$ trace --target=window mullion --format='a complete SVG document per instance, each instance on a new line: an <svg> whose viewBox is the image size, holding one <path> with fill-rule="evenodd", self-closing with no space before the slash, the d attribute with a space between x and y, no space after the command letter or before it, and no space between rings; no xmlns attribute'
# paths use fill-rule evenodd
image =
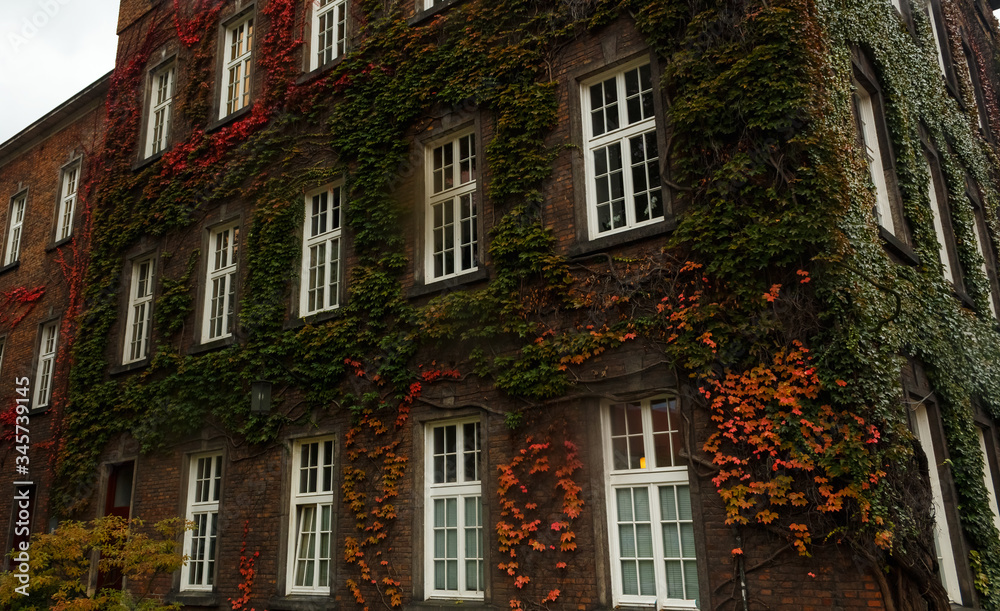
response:
<svg viewBox="0 0 1000 611"><path fill-rule="evenodd" d="M658 602L668 600L668 593L665 563L665 551L663 537L662 513L660 503L660 485L652 483L648 485L649 489L652 525L654 530L659 533L653 537L654 567L654 573L656 581L656 592Z"/></svg>

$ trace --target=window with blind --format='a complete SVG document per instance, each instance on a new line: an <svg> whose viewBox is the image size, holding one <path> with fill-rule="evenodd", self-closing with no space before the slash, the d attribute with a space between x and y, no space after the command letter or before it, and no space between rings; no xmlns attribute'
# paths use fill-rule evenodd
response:
<svg viewBox="0 0 1000 611"><path fill-rule="evenodd" d="M608 405L603 411L605 452L608 469L608 514L614 601L616 605L654 605L658 609L698 609L699 584L693 516L687 463L683 455L684 440L677 400L671 396L646 400Z"/></svg>
<svg viewBox="0 0 1000 611"><path fill-rule="evenodd" d="M477 418L428 425L425 430L425 516L424 527L425 591L427 598L472 599L482 600L484 593L484 576L481 441L480 424Z"/></svg>

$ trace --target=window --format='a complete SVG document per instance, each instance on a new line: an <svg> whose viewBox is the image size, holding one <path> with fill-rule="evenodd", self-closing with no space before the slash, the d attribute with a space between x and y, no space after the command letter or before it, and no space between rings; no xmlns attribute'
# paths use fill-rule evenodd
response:
<svg viewBox="0 0 1000 611"><path fill-rule="evenodd" d="M313 2L312 47L314 51L309 69L314 70L330 62L344 54L346 42L346 14L347 4L346 0L319 0Z"/></svg>
<svg viewBox="0 0 1000 611"><path fill-rule="evenodd" d="M6 337L0 337L0 372L2 372L4 350L6 342Z"/></svg>
<svg viewBox="0 0 1000 611"><path fill-rule="evenodd" d="M475 133L469 132L430 148L431 163L428 167L428 181L429 185L427 255L430 280L440 280L476 270L478 265L478 222L476 142Z"/></svg>
<svg viewBox="0 0 1000 611"><path fill-rule="evenodd" d="M994 484L993 455L987 450L986 435L992 436L991 429L984 429L978 426L977 430L980 449L983 455L984 466L983 479L988 496L990 508L993 514L994 525L1000 531L1000 506L998 502L996 488Z"/></svg>
<svg viewBox="0 0 1000 611"><path fill-rule="evenodd" d="M621 606L654 605L658 609L692 609L698 607L699 587L693 519L687 466L682 454L684 443L677 400L672 398L656 399L610 405L603 411L605 452L608 469L609 532L611 547L614 603Z"/></svg>
<svg viewBox="0 0 1000 611"><path fill-rule="evenodd" d="M971 48L963 41L962 45L973 100L973 104L979 129L985 132L984 116L986 115L985 108L979 75L979 70L976 64L976 57Z"/></svg>
<svg viewBox="0 0 1000 611"><path fill-rule="evenodd" d="M333 460L334 442L332 437L296 442L293 451L291 508L291 524L289 542L289 576L288 593L315 594L330 594L330 578L333 531L333 502L334 480Z"/></svg>
<svg viewBox="0 0 1000 611"><path fill-rule="evenodd" d="M305 219L303 231L303 251L302 256L300 314L304 316L339 307L339 289L341 245L341 210L344 189L342 182L307 196Z"/></svg>
<svg viewBox="0 0 1000 611"><path fill-rule="evenodd" d="M876 202L875 211L878 224L895 236L897 233L890 201L889 183L886 177L885 151L879 136L880 127L878 123L880 116L876 114L876 106L871 92L860 82L855 81L854 100L859 133L870 172L870 176L875 188Z"/></svg>
<svg viewBox="0 0 1000 611"><path fill-rule="evenodd" d="M9 220L6 250L6 254L4 260L4 266L9 265L19 260L22 230L23 225L27 194L25 193L14 197L11 204Z"/></svg>
<svg viewBox="0 0 1000 611"><path fill-rule="evenodd" d="M480 422L476 420L464 420L426 426L425 433L426 466L424 538L427 546L425 550L425 591L427 598L454 598L482 599L484 590L484 573Z"/></svg>
<svg viewBox="0 0 1000 611"><path fill-rule="evenodd" d="M166 148L169 136L172 100L174 85L175 65L171 64L155 71L151 78L151 90L146 151L146 157L157 154Z"/></svg>
<svg viewBox="0 0 1000 611"><path fill-rule="evenodd" d="M224 68L225 84L223 88L220 118L225 117L247 106L250 99L252 49L253 44L254 24L252 13L226 29L226 35L224 51Z"/></svg>
<svg viewBox="0 0 1000 611"><path fill-rule="evenodd" d="M129 305L126 322L126 342L123 363L129 363L141 360L147 356L150 333L153 291L155 272L155 261L153 257L147 257L133 263L129 296Z"/></svg>
<svg viewBox="0 0 1000 611"><path fill-rule="evenodd" d="M585 159L590 237L594 238L653 223L664 217L664 205L661 185L654 108L654 92L649 62L631 66L586 84L582 89L584 116L583 121L586 150Z"/></svg>
<svg viewBox="0 0 1000 611"><path fill-rule="evenodd" d="M56 241L62 240L71 236L74 211L76 202L81 164L78 162L62 170L61 188L59 202L57 210L57 224Z"/></svg>
<svg viewBox="0 0 1000 611"><path fill-rule="evenodd" d="M189 559L187 565L182 570L182 590L210 590L214 584L217 553L218 521L222 476L222 454L192 456L190 464L186 520L195 524L195 529L185 532L185 554Z"/></svg>
<svg viewBox="0 0 1000 611"><path fill-rule="evenodd" d="M935 520L934 534L935 538L934 545L942 581L951 601L960 604L962 600L960 592L957 567L952 546L952 539L944 505L943 494L937 465L942 462L936 455L933 442L929 417L927 407L921 403L916 408L914 415L915 424L914 433L927 459L932 496L932 503Z"/></svg>
<svg viewBox="0 0 1000 611"><path fill-rule="evenodd" d="M947 209L940 204L946 199L938 196L941 192L938 176L929 162L925 160L925 164L930 177L928 192L933 219L933 223L939 247L939 258L943 267L943 274L946 280L954 284L955 278L952 262L948 247L949 234L945 230L945 223L948 218ZM950 219L948 225L950 229Z"/></svg>
<svg viewBox="0 0 1000 611"><path fill-rule="evenodd" d="M207 341L228 337L232 334L234 318L239 232L239 225L230 225L212 231L210 235L208 268L203 321L202 340Z"/></svg>
<svg viewBox="0 0 1000 611"><path fill-rule="evenodd" d="M422 4L424 10L429 10L435 7L435 6L439 6L445 4L448 0L419 0Z"/></svg>
<svg viewBox="0 0 1000 611"><path fill-rule="evenodd" d="M34 408L38 409L50 405L57 349L58 321L53 321L43 325L41 329L36 374Z"/></svg>
<svg viewBox="0 0 1000 611"><path fill-rule="evenodd" d="M947 80L947 72L944 51L944 47L942 43L942 29L938 21L937 12L932 4L934 0L923 0L924 6L924 11L930 23L932 37L936 47L936 53L941 73Z"/></svg>
<svg viewBox="0 0 1000 611"><path fill-rule="evenodd" d="M992 283L988 269L987 262L989 258L983 244L989 244L988 238L984 239L986 235L981 213L975 210L975 225L973 228L976 249L982 259L980 268L985 276L987 284L987 292L986 296L992 315L996 318L997 312L993 294Z"/></svg>

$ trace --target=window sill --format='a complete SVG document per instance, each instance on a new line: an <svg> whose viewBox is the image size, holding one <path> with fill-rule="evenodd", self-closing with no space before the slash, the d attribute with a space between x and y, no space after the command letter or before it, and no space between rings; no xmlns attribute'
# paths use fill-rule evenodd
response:
<svg viewBox="0 0 1000 611"><path fill-rule="evenodd" d="M230 336L192 346L187 352L188 355L195 355L205 353L230 346L235 344L235 337L231 334Z"/></svg>
<svg viewBox="0 0 1000 611"><path fill-rule="evenodd" d="M132 171L139 171L151 165L162 158L167 151L171 149L168 147L154 154L136 161L132 166Z"/></svg>
<svg viewBox="0 0 1000 611"><path fill-rule="evenodd" d="M403 607L405 611L425 611L438 609L442 610L447 609L453 610L457 608L470 611L477 611L490 609L494 608L482 599L429 599L422 601L414 601Z"/></svg>
<svg viewBox="0 0 1000 611"><path fill-rule="evenodd" d="M29 411L30 416L36 416L43 415L47 413L54 408L51 402L47 405L42 407L36 408L32 405L31 409Z"/></svg>
<svg viewBox="0 0 1000 611"><path fill-rule="evenodd" d="M211 133L217 131L226 126L250 114L253 107L253 101L250 104L226 116L215 121L207 126L205 133Z"/></svg>
<svg viewBox="0 0 1000 611"><path fill-rule="evenodd" d="M172 592L165 597L168 603L180 603L186 607L189 606L214 607L219 605L219 597L217 591L189 591Z"/></svg>
<svg viewBox="0 0 1000 611"><path fill-rule="evenodd" d="M672 232L677 226L677 221L672 215L668 215L662 221L635 229L593 239L583 242L578 242L570 248L569 253L570 257L580 257L604 251L616 247L623 246Z"/></svg>
<svg viewBox="0 0 1000 611"><path fill-rule="evenodd" d="M342 55L334 59L328 63L300 75L295 81L295 86L301 86L319 78L332 70L341 63L343 62L346 55L346 50L344 55Z"/></svg>
<svg viewBox="0 0 1000 611"><path fill-rule="evenodd" d="M311 595L295 594L282 597L273 597L268 602L268 608L272 611L327 611L337 608L337 603L332 599L330 594L321 594Z"/></svg>
<svg viewBox="0 0 1000 611"><path fill-rule="evenodd" d="M453 289L461 286L489 279L489 273L487 269L481 267L474 271L434 282L412 287L407 293L407 297L411 298L424 296Z"/></svg>
<svg viewBox="0 0 1000 611"><path fill-rule="evenodd" d="M964 292L957 289L953 289L953 294L959 301L963 306L971 310L975 311L975 304L971 297Z"/></svg>
<svg viewBox="0 0 1000 611"><path fill-rule="evenodd" d="M4 274L17 269L21 261L17 260L9 264L0 268L0 275Z"/></svg>
<svg viewBox="0 0 1000 611"><path fill-rule="evenodd" d="M918 255L906 244L890 232L880 225L878 228L879 235L884 242L886 249L903 263L908 265L915 266L919 265L920 261Z"/></svg>
<svg viewBox="0 0 1000 611"><path fill-rule="evenodd" d="M70 243L73 238L72 233L71 235L58 241L48 244L45 248L45 252L51 252L61 247Z"/></svg>
<svg viewBox="0 0 1000 611"><path fill-rule="evenodd" d="M109 368L108 373L113 376L120 374L145 368L150 362L150 357L146 356L145 358L125 364L117 365Z"/></svg>
<svg viewBox="0 0 1000 611"><path fill-rule="evenodd" d="M462 2L464 0L447 0L441 4L428 9L419 10L415 15L407 20L407 25L412 26L422 25L432 17L444 12L453 6ZM423 2L421 0L416 1Z"/></svg>
<svg viewBox="0 0 1000 611"><path fill-rule="evenodd" d="M339 316L344 306L342 304L336 308L301 317L290 318L283 326L284 330L289 330L298 329L307 325L312 325L321 323L335 318Z"/></svg>

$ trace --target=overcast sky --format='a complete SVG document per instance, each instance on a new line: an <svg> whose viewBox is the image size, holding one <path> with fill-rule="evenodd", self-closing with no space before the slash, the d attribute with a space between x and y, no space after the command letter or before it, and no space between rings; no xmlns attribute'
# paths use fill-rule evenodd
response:
<svg viewBox="0 0 1000 611"><path fill-rule="evenodd" d="M0 0L0 143L5 141L108 72L113 68L117 41L116 31L119 0Z"/></svg>
<svg viewBox="0 0 1000 611"><path fill-rule="evenodd" d="M0 0L0 143L4 142L113 68L117 41L116 31L119 0Z"/></svg>

